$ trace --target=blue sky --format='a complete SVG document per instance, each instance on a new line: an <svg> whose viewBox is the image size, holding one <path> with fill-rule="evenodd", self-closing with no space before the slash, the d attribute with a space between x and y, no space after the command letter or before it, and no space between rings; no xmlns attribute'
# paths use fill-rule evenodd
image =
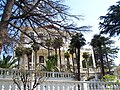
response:
<svg viewBox="0 0 120 90"><path fill-rule="evenodd" d="M109 6L116 4L116 2L119 0L65 0L67 1L67 5L70 7L70 12L73 14L77 14L85 16L82 18L85 20L77 22L78 25L80 26L84 25L88 25L92 26L92 31L93 29L94 33L96 33L100 30L98 30L99 17L106 14L107 12L107 8L108 10Z"/></svg>
<svg viewBox="0 0 120 90"><path fill-rule="evenodd" d="M66 0L67 5L71 8L70 9L69 11L73 14L81 15L85 16L82 18L85 20L82 20L78 22L77 21L78 26L89 25L87 26L92 26L92 28L90 28L94 31L92 32L91 33L91 34L87 33L87 34L87 38L85 34L85 36L88 42L89 41L90 41L93 35L94 34L99 33L98 25L100 20L99 19L100 16L104 16L107 12L107 9L110 7L108 6L115 5L118 0ZM120 64L118 59L116 59L115 62L116 65ZM118 57L120 58L120 52ZM88 35L89 34L89 37Z"/></svg>

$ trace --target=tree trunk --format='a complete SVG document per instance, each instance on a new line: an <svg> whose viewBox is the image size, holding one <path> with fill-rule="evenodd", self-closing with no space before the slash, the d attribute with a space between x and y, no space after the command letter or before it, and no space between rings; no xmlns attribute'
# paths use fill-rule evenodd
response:
<svg viewBox="0 0 120 90"><path fill-rule="evenodd" d="M67 69L70 70L70 64L69 57L67 57Z"/></svg>
<svg viewBox="0 0 120 90"><path fill-rule="evenodd" d="M48 47L48 58L50 55L50 47Z"/></svg>
<svg viewBox="0 0 120 90"><path fill-rule="evenodd" d="M57 55L57 48L55 48L55 55Z"/></svg>
<svg viewBox="0 0 120 90"><path fill-rule="evenodd" d="M74 62L73 58L74 60L73 54L72 52L72 57L73 69L73 73L75 73L75 66Z"/></svg>
<svg viewBox="0 0 120 90"><path fill-rule="evenodd" d="M8 25L10 23L8 23L10 19L12 13L13 3L14 5L14 0L7 0L6 3L6 5L4 9L0 23L0 41L2 44L7 37L7 33ZM2 45L0 45L0 48L2 48ZM1 51L0 50L0 52L1 52Z"/></svg>
<svg viewBox="0 0 120 90"><path fill-rule="evenodd" d="M78 52L77 59L77 71L78 69L77 74L78 72L77 76L77 80L80 81L81 80L80 75L80 48L76 48L78 49L78 50L77 54Z"/></svg>
<svg viewBox="0 0 120 90"><path fill-rule="evenodd" d="M107 51L105 54L106 57L108 70L109 74L111 74L110 65L108 60Z"/></svg>
<svg viewBox="0 0 120 90"><path fill-rule="evenodd" d="M57 54L57 48L55 48L55 55L58 59ZM56 67L58 63L59 62L56 62Z"/></svg>
<svg viewBox="0 0 120 90"><path fill-rule="evenodd" d="M8 27L8 22L11 16L12 13L12 8L13 8L14 0L8 0L6 1L6 5L3 12L3 15L2 15L1 22L0 22L0 29L2 28L2 30L7 30ZM1 30L0 30L1 31Z"/></svg>
<svg viewBox="0 0 120 90"><path fill-rule="evenodd" d="M59 55L60 67L60 72L62 67L61 64L61 51L59 46Z"/></svg>
<svg viewBox="0 0 120 90"><path fill-rule="evenodd" d="M87 71L88 77L89 79L89 65L88 60L86 60L87 62L86 61L87 65L86 63Z"/></svg>
<svg viewBox="0 0 120 90"><path fill-rule="evenodd" d="M75 54L76 62L77 64L78 57L77 53L77 49L75 47ZM77 70L77 68L75 71L76 74Z"/></svg>
<svg viewBox="0 0 120 90"><path fill-rule="evenodd" d="M105 55L107 63L107 65L109 72L108 70L109 74L111 74L109 61L108 62L108 57L106 47L105 43L104 45L105 51Z"/></svg>
<svg viewBox="0 0 120 90"><path fill-rule="evenodd" d="M77 56L77 71L78 69L77 74L77 80L80 81L81 80L80 73L80 48L76 48L78 49ZM80 85L78 83L78 90L80 90Z"/></svg>
<svg viewBox="0 0 120 90"><path fill-rule="evenodd" d="M102 53L102 49L103 48L99 47L99 52L100 56L101 66L102 76L104 76L105 75L104 66L103 58Z"/></svg>
<svg viewBox="0 0 120 90"><path fill-rule="evenodd" d="M20 56L18 56L18 70L20 67Z"/></svg>
<svg viewBox="0 0 120 90"><path fill-rule="evenodd" d="M29 59L28 57L28 70L30 70Z"/></svg>

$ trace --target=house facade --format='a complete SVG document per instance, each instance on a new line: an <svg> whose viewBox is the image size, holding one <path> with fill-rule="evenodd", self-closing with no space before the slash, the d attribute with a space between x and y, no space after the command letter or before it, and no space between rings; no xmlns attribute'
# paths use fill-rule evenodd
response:
<svg viewBox="0 0 120 90"><path fill-rule="evenodd" d="M50 26L48 27L47 25L47 29L49 29L49 32L42 28L38 28L36 29L37 33L35 33L35 32L31 30L33 29L27 28L29 29L27 33L33 38L37 41L38 45L37 55L35 57L35 52L32 47L33 43L30 38L21 34L21 40L22 44L21 45L17 45L16 48L18 47L25 48L30 48L31 52L29 55L25 54L20 58L20 62L19 63L20 67L25 67L23 68L33 70L35 67L35 59L37 60L37 64L38 66L41 65L46 65L46 61L48 56L51 55L55 55L55 49L51 46L50 45L51 43L49 42L47 47L46 42L48 40L55 40L53 39L60 37L58 38L62 38L62 42L63 42L60 48L61 62L62 70L60 71L68 72L67 69L67 59L65 57L65 52L69 49L70 41L71 38L69 34L65 32L59 32L54 29L58 29L57 28ZM90 75L94 75L96 73L100 72L99 69L97 71L95 64L94 56L93 54L92 47L88 45L87 45L83 47L82 47L80 51L80 70L83 77L87 75L87 73L90 73ZM91 61L90 62L92 63L90 67L88 68L87 69L87 65L86 62L84 57L83 59L83 55L84 53L88 53L91 57ZM71 57L73 56L70 54L69 61L71 68L72 73L73 71L72 66L73 65L73 61L72 59L74 59L75 72L74 70L74 72L77 73L76 60L75 55L74 53L74 58ZM60 58L58 55L57 68L60 69ZM57 52L59 55L59 51L57 48ZM52 36L49 35L49 33L52 33ZM49 47L49 52L48 49L48 45ZM87 70L89 69L89 71ZM67 37L64 37L65 36Z"/></svg>

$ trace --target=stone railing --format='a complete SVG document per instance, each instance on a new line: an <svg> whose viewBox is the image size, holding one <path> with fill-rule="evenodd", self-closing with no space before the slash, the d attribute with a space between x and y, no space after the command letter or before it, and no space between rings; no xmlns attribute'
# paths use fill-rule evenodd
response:
<svg viewBox="0 0 120 90"><path fill-rule="evenodd" d="M95 69L91 68L89 68L89 74L90 73L100 72L101 71L100 68ZM88 70L87 68L80 68L81 73L86 73Z"/></svg>
<svg viewBox="0 0 120 90"><path fill-rule="evenodd" d="M41 71L37 71L38 74L43 76L43 77L48 79L49 77L49 80L57 80L55 79L60 80L65 80L63 79L68 80L74 80L76 77L76 72L75 74L71 73L63 72L49 72ZM15 69L0 69L0 78L13 78L13 76L16 77L16 76L20 76L21 74L21 70ZM82 71L81 72L81 76L84 76L88 74L86 73L88 73L86 68L81 69ZM30 77L31 76L35 73L37 72L34 70L25 70L25 72L29 73ZM94 73L93 69L88 70L91 72L89 72L90 76L94 76L95 75L95 71ZM83 71L85 72L82 72Z"/></svg>
<svg viewBox="0 0 120 90"><path fill-rule="evenodd" d="M73 78L73 74L72 73L58 72L46 72L42 71L44 72L38 71L37 72L34 70L28 70L30 71L26 70L24 71L28 73L29 73L30 77L31 76L35 73L37 73L41 75L44 77L51 78L61 78L59 79L63 78L64 80L64 78L68 79ZM21 72L20 70L14 69L0 69L0 78L12 78L14 76L20 76ZM44 75L45 76L43 76L43 75Z"/></svg>
<svg viewBox="0 0 120 90"><path fill-rule="evenodd" d="M120 85L118 83L110 82L94 81L50 81L46 80L48 81L41 81L41 83L34 89L37 90L120 90ZM17 86L12 80L4 79L0 79L0 90L19 90ZM30 84L31 86L30 87L28 87L25 88L27 89L24 89L23 85L21 82L19 85L21 89L22 90L31 90L33 89L29 88L32 87L32 86L32 84ZM33 81L29 82L30 83L32 83L32 82Z"/></svg>

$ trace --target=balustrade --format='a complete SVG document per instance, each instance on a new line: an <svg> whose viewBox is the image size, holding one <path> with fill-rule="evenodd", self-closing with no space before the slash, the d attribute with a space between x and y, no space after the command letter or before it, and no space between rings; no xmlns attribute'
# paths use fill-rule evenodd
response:
<svg viewBox="0 0 120 90"><path fill-rule="evenodd" d="M112 82L108 82L96 81L44 81L42 82L37 86L35 90L78 90L79 87L79 90L120 90L120 84ZM19 90L12 80L8 80L0 79L0 90ZM24 90L22 84L21 85L21 90Z"/></svg>
<svg viewBox="0 0 120 90"><path fill-rule="evenodd" d="M53 80L52 79L44 80L41 79L41 83L36 87L36 90L78 90L78 88L80 88L79 90L120 90L120 85L119 83L111 82L94 81L71 81L73 80L69 81L65 80L68 79L73 78L73 74L72 73L56 72L42 72L37 71L38 76L39 75L45 75L42 77L54 78L58 78ZM0 69L0 90L19 90L16 84L13 82L12 77L14 76L18 76L22 73L19 70L15 69ZM30 75L34 75L32 74L36 73L36 71L32 70L27 70L24 72L28 72ZM20 84L22 89L20 90L23 90L23 86L24 85ZM32 80L28 83L32 83L33 82Z"/></svg>
<svg viewBox="0 0 120 90"><path fill-rule="evenodd" d="M42 71L37 71L37 72L35 70L30 70L29 71L27 70L25 72L28 72L30 76L31 75L32 76L34 73L37 73L39 75L43 76L43 77L48 77L48 78L72 78L73 77L73 74L72 73L64 73L64 72L44 72L44 71L42 72ZM19 76L21 74L21 71L16 69L0 69L0 78L8 78L9 77L9 78L12 78L13 76ZM44 75L44 76L43 75Z"/></svg>

